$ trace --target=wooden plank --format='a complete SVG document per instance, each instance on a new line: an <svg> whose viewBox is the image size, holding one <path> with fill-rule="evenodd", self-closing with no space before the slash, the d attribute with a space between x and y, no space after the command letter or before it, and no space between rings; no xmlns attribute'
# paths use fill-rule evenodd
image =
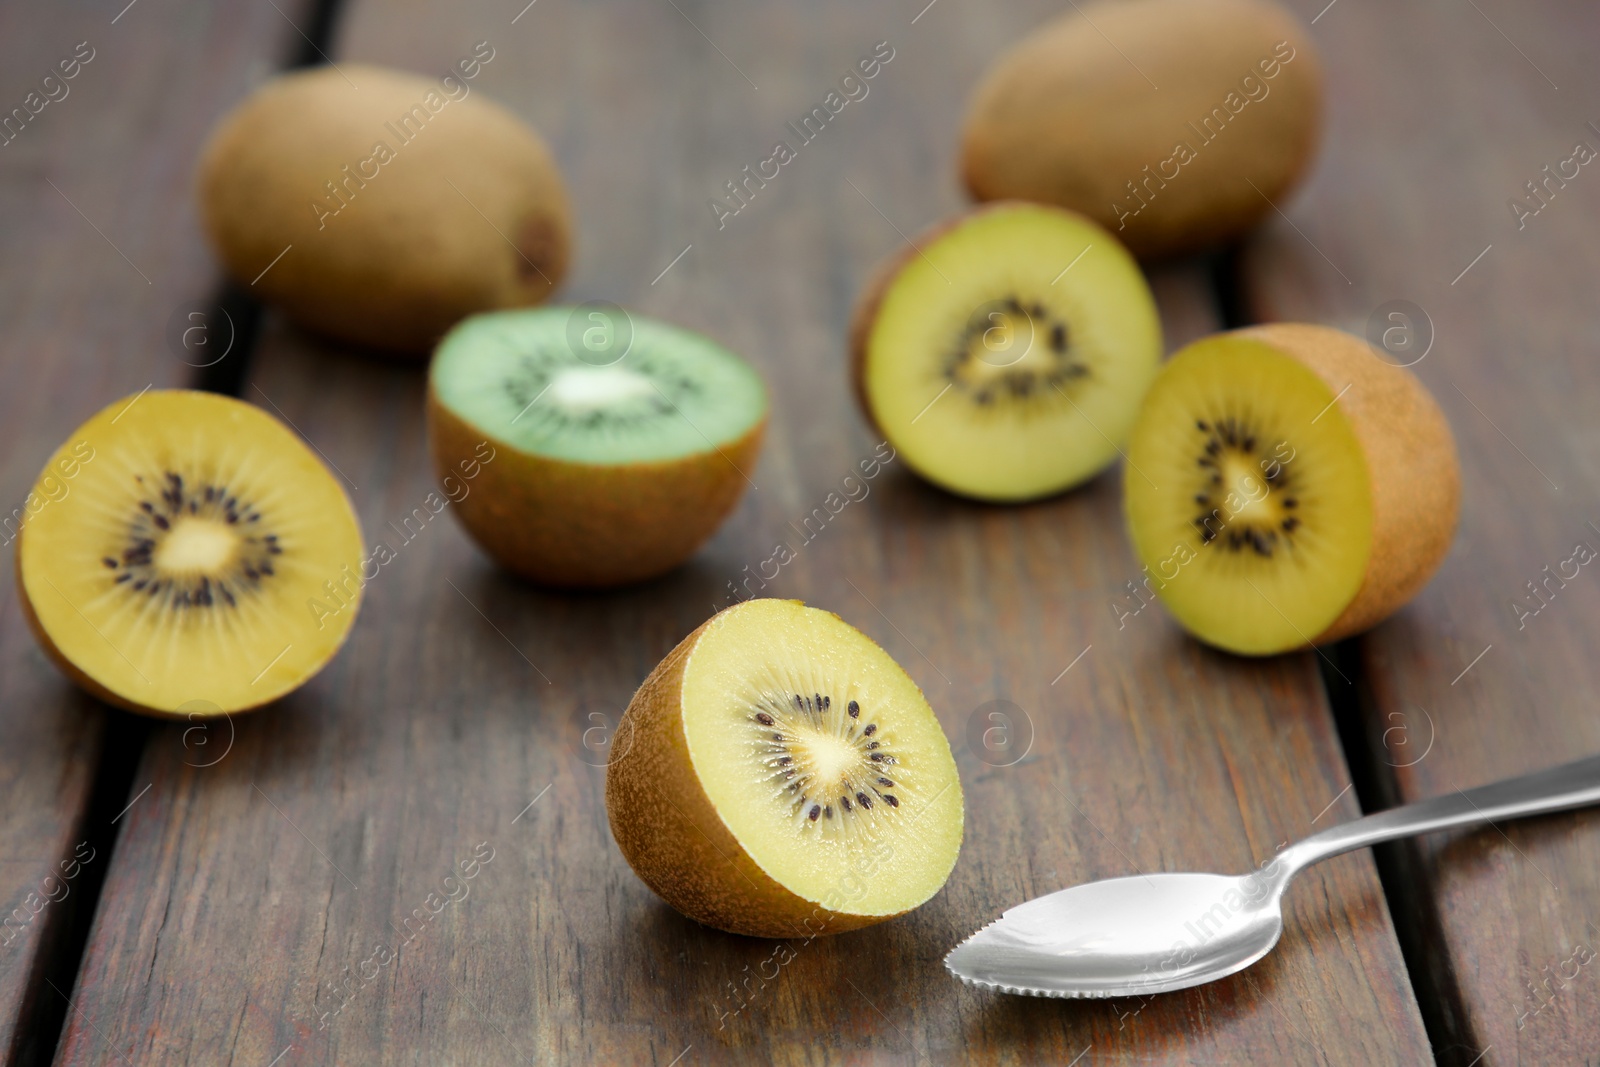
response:
<svg viewBox="0 0 1600 1067"><path fill-rule="evenodd" d="M1312 183L1286 211L1294 225L1272 225L1249 258L1247 287L1262 318L1324 321L1361 333L1378 307L1401 298L1425 308L1437 341L1415 369L1430 386L1456 429L1463 464L1464 508L1457 544L1438 576L1409 609L1361 641L1371 758L1400 801L1444 793L1600 751L1600 727L1591 698L1600 683L1591 623L1600 605L1600 583L1573 559L1576 544L1600 550L1600 487L1595 464L1593 398L1600 387L1592 281L1600 261L1593 219L1600 204L1600 175L1583 165L1574 180L1547 186L1548 204L1520 224L1510 198L1539 207L1524 186L1571 155L1576 141L1600 150L1593 106L1600 84L1589 44L1600 30L1600 11L1577 3L1435 3L1381 9L1341 3L1315 26L1329 65L1331 116L1328 140ZM1418 842L1402 850L1403 869L1419 881L1414 935L1439 991L1445 1063L1582 1063L1600 1047L1600 979L1581 961L1600 946L1600 815L1588 811ZM1565 567L1537 596L1528 587Z"/></svg>
<svg viewBox="0 0 1600 1067"><path fill-rule="evenodd" d="M271 60L287 29L278 13L233 3L149 3L134 7L10 5L0 12L0 103L6 120L0 142L0 211L6 235L0 266L0 320L5 326L4 390L0 390L0 540L7 560L0 568L0 908L9 920L0 930L0 1059L7 1063L49 1055L49 1019L65 1008L46 986L71 913L91 894L109 858L89 844L88 805L111 714L75 690L40 654L21 616L10 558L17 531L29 511L49 506L51 496L28 498L41 467L74 426L114 399L147 388L184 384L196 372L172 351L165 337L169 318L183 306L202 307L216 282L189 197L189 163L213 118ZM55 500L73 491L70 477L51 486Z"/></svg>
<svg viewBox="0 0 1600 1067"><path fill-rule="evenodd" d="M434 492L421 426L421 375L272 327L245 395L287 415L347 476L369 540L394 546L344 654L300 694L237 724L229 757L201 771L177 758L175 729L152 745L135 784L153 787L130 816L88 950L62 1062L459 1062L835 1062L843 1059L1080 1062L1157 1058L1266 1062L1420 1062L1428 1050L1370 857L1354 854L1315 868L1292 893L1284 945L1249 974L1185 994L1109 1004L982 996L943 972L941 954L1008 904L1064 884L1141 869L1250 869L1283 843L1355 811L1313 657L1251 663L1203 651L1152 610L1121 620L1110 607L1137 572L1121 530L1116 475L1057 500L1012 510L971 505L929 489L893 464L806 545L766 591L832 608L882 642L925 688L955 745L968 796L968 841L947 890L905 920L801 946L772 979L774 944L724 935L678 917L636 880L610 841L602 802L606 732L649 667L728 596L728 587L875 451L845 389L842 341L852 298L871 266L914 230L960 207L952 175L954 116L985 62L1049 9L1002 13L945 5L891 15L850 6L604 4L505 7L480 4L355 5L335 55L440 71L483 39L497 50L477 87L510 103L549 135L575 192L581 245L567 299L609 299L707 331L758 363L779 399L754 491L703 553L679 572L641 588L591 597L548 594L498 573L443 516L408 539L394 525ZM861 56L886 39L896 52L869 92L720 233L704 202L769 146ZM965 739L994 699L1013 701L1035 736L1027 756L1008 768L981 761ZM1156 279L1174 344L1215 327L1202 272L1189 266ZM462 899L408 935L404 923L476 849L494 850Z"/></svg>

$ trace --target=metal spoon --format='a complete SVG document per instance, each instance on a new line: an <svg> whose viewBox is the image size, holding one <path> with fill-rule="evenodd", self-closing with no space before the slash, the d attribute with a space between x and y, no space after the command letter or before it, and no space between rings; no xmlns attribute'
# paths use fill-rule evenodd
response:
<svg viewBox="0 0 1600 1067"><path fill-rule="evenodd" d="M1255 873L1236 877L1197 873L1161 873L1109 879L1054 892L1015 906L952 950L944 960L948 969L970 985L1011 993L1050 997L1106 997L1150 994L1196 986L1238 972L1266 955L1283 934L1281 898L1290 881L1310 864L1355 849L1398 838L1491 821L1512 819L1600 803L1600 755L1523 776L1399 807L1333 827L1282 850Z"/></svg>

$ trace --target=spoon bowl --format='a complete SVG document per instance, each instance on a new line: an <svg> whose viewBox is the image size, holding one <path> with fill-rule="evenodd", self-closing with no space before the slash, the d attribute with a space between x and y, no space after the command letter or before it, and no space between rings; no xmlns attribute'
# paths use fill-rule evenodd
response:
<svg viewBox="0 0 1600 1067"><path fill-rule="evenodd" d="M1059 891L1020 904L952 950L945 965L969 984L1005 992L1052 997L1105 997L1153 994L1213 981L1249 966L1273 948L1282 934L1281 884L1257 874L1239 877L1196 873L1161 873L1104 880Z"/></svg>
<svg viewBox="0 0 1600 1067"><path fill-rule="evenodd" d="M952 950L944 960L948 969L968 984L1003 992L1050 997L1105 997L1151 994L1190 987L1228 976L1256 962L1275 946L1283 931L1281 900L1291 880L1308 865L1357 848L1417 834L1580 807L1600 802L1600 755L1561 766L1392 809L1331 828L1284 849L1254 873L1238 877L1199 873L1161 873L1115 878L1056 891L1015 906Z"/></svg>

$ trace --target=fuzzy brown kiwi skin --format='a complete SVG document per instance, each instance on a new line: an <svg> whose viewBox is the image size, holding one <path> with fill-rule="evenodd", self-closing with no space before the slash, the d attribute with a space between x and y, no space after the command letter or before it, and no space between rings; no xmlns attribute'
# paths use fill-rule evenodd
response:
<svg viewBox="0 0 1600 1067"><path fill-rule="evenodd" d="M1434 574L1448 552L1458 523L1460 504L1460 469L1454 438L1439 405L1412 371L1384 362L1362 339L1327 326L1285 323L1251 327L1237 333L1266 343L1315 372L1335 394L1344 391L1337 404L1354 431L1366 458L1373 510L1372 549L1363 581L1352 601L1326 630L1311 641L1312 646L1330 643L1373 627L1408 602Z"/></svg>
<svg viewBox="0 0 1600 1067"><path fill-rule="evenodd" d="M1159 260L1192 252L1238 236L1264 219L1308 170L1321 138L1322 68L1306 27L1280 4L1259 0L1129 0L1086 5L1087 11L1069 10L1022 41L998 60L973 93L961 132L960 178L974 200L1019 196L1081 211L1117 236L1140 260ZM1188 127L1222 102L1247 74L1269 88L1266 97L1245 104L1209 143ZM1174 176L1165 175L1145 206L1124 220L1114 205L1139 206L1124 183L1141 184L1182 141L1196 153ZM1271 58L1281 40L1295 51L1271 81L1254 64ZM1139 66L1106 45L1107 39L1126 42Z"/></svg>
<svg viewBox="0 0 1600 1067"><path fill-rule="evenodd" d="M781 886L752 860L716 812L693 767L684 730L681 699L683 675L695 647L718 617L714 616L678 644L647 677L634 696L614 733L606 775L605 798L612 833L625 859L642 880L667 903L689 918L729 933L768 938L807 937L845 932L891 919L896 915L850 915L831 912Z"/></svg>
<svg viewBox="0 0 1600 1067"><path fill-rule="evenodd" d="M14 558L17 575L18 598L24 617L38 644L61 673L86 693L99 701L143 716L174 721L192 721L198 718L213 718L252 711L280 697L245 706L224 710L212 715L191 711L181 712L158 709L136 703L111 691L85 673L63 655L38 618L32 606L23 574L21 546L27 530L25 526L18 536ZM329 655L329 662L338 649L337 645Z"/></svg>
<svg viewBox="0 0 1600 1067"><path fill-rule="evenodd" d="M852 392L861 411L876 435L883 440L887 438L871 407L865 384L868 347L881 305L891 286L900 273L928 247L948 233L987 214L1024 208L1035 211L1056 211L1076 217L1076 213L1045 205L1016 200L997 200L975 206L958 215L939 222L919 233L915 240L877 265L858 296L848 328L849 366Z"/></svg>
<svg viewBox="0 0 1600 1067"><path fill-rule="evenodd" d="M448 327L472 312L540 303L558 286L568 266L572 227L567 191L552 156L537 132L480 92L447 102L409 142L400 143L387 125L430 94L442 99L439 82L400 71L347 63L341 70L361 87L358 93L336 72L325 68L282 75L263 86L220 121L202 152L197 175L202 222L227 271L303 328L352 344L402 357L424 358ZM364 178L359 168L379 139L390 146L394 157ZM313 200L330 209L338 204L324 187L329 180L351 195L336 216L319 218Z"/></svg>
<svg viewBox="0 0 1600 1067"><path fill-rule="evenodd" d="M462 481L463 463L478 463L479 472L452 510L484 551L509 570L542 585L566 588L607 588L657 577L684 562L713 534L744 493L747 472L754 470L767 424L766 416L737 440L708 452L661 462L620 465L591 465L532 455L487 434L458 416L438 399L430 383L425 411L437 475ZM494 450L490 462L483 463L477 449L486 444Z"/></svg>

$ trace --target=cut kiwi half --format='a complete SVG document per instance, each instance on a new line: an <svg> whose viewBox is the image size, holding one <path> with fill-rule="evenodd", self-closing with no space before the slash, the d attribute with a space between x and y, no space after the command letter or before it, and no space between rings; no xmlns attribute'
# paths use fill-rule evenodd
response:
<svg viewBox="0 0 1600 1067"><path fill-rule="evenodd" d="M1408 601L1434 573L1450 546L1459 512L1459 469L1453 437L1437 404L1414 374L1380 359L1363 340L1328 327L1282 323L1216 335L1188 345L1169 361L1151 388L1130 441L1124 494L1129 531L1150 587L1185 628L1211 645L1256 656L1330 642L1373 626Z"/></svg>
<svg viewBox="0 0 1600 1067"><path fill-rule="evenodd" d="M855 393L870 420L919 475L950 491L985 500L1020 501L1054 494L1091 478L1117 458L1160 359L1162 342L1158 313L1148 285L1133 258L1108 231L1076 213L1038 204L1000 201L972 211L925 234L882 268L857 305L851 332Z"/></svg>
<svg viewBox="0 0 1600 1067"><path fill-rule="evenodd" d="M703 336L606 304L478 314L457 325L439 345L429 372L428 417L436 468L447 489L469 469L478 475L454 510L479 545L502 565L535 581L556 586L611 586L652 577L683 563L715 531L749 485L767 420L768 392L748 363Z"/></svg>
<svg viewBox="0 0 1600 1067"><path fill-rule="evenodd" d="M43 503L21 529L16 557L24 611L39 641L64 672L97 697L137 712L175 717L235 712L266 704L300 687L332 658L353 624L360 602L361 539L357 520L341 487L318 457L277 419L246 403L210 393L153 390L112 403L80 427L48 462L33 492Z"/></svg>
<svg viewBox="0 0 1600 1067"><path fill-rule="evenodd" d="M895 917L923 904L944 885L958 856L963 830L962 790L947 739L918 686L874 641L830 613L793 601L758 599L723 610L683 640L644 681L618 726L607 769L606 802L613 835L629 864L656 893L689 918L731 932L770 938L842 932Z"/></svg>

